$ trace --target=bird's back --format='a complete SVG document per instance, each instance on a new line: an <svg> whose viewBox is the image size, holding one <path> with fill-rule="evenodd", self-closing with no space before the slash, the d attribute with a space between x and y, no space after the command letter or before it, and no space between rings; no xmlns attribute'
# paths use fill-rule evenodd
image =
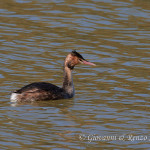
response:
<svg viewBox="0 0 150 150"><path fill-rule="evenodd" d="M57 86L50 83L42 82L36 82L25 86L18 90L13 93L14 95L16 94L17 98L16 96L17 101L31 101L46 100L50 100L63 99L64 97L63 89Z"/></svg>

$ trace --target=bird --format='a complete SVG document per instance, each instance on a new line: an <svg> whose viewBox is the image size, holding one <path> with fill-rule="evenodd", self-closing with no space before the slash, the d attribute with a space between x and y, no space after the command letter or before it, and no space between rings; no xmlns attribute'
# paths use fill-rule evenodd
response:
<svg viewBox="0 0 150 150"><path fill-rule="evenodd" d="M18 90L17 90L12 93L11 94L10 98L11 102L28 102L41 101L54 100L63 99L67 99L72 98L75 94L74 84L73 83L72 72L75 66L79 64L82 64L95 66L95 64L84 59L82 55L80 54L75 50L71 51L66 57L64 61L63 72L63 82L62 87L59 87L53 84L45 82L35 82L27 85Z"/></svg>

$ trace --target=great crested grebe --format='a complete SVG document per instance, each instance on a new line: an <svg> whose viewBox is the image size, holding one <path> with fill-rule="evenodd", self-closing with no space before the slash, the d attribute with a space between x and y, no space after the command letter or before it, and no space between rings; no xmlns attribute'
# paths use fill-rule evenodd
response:
<svg viewBox="0 0 150 150"><path fill-rule="evenodd" d="M91 65L95 66L95 64L88 61L83 58L79 53L74 50L72 52L68 54L64 62L64 75L63 84L62 88L59 87L50 83L42 82L38 82L32 83L21 88L21 89L14 91L11 95L10 99L12 102L37 101L51 100L64 99L72 98L74 95L74 88L72 76L72 70L73 70L75 65L80 64L84 64Z"/></svg>

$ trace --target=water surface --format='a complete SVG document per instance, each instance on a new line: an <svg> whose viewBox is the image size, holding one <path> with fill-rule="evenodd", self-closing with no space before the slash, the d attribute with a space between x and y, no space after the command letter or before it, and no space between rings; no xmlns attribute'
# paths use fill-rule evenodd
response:
<svg viewBox="0 0 150 150"><path fill-rule="evenodd" d="M49 1L45 0L6 0L0 2L0 63L1 67L0 78L1 82L0 91L0 111L1 115L0 124L0 149L34 149L38 150L61 149L65 150L76 149L149 149L150 145L150 128L149 124L150 118L149 108L150 86L150 32L149 27L150 21L149 17L150 11L150 1L146 0L91 0L68 1L60 0ZM27 104L14 104L9 101L10 92L32 82L45 81L61 86L63 77L62 68L65 57L70 51L75 49L81 53L86 59L96 64L96 67L86 66L77 66L73 72L76 94L74 98L67 100L52 101Z"/></svg>

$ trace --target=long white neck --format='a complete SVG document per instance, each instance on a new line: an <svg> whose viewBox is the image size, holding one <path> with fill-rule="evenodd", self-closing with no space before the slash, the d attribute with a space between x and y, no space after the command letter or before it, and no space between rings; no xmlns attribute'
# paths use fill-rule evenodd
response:
<svg viewBox="0 0 150 150"><path fill-rule="evenodd" d="M65 92L69 97L69 98L73 97L75 92L73 82L72 74L72 70L66 66L64 68L64 78L63 85L63 89Z"/></svg>

